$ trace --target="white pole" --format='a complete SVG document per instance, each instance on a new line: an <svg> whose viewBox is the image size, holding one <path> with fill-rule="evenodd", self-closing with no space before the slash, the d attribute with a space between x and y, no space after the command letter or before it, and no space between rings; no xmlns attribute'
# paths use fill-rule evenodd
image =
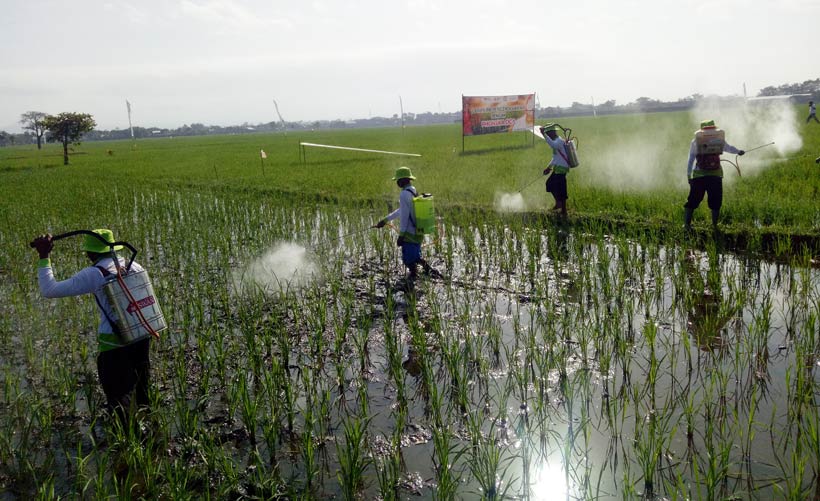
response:
<svg viewBox="0 0 820 501"><path fill-rule="evenodd" d="M130 133L132 140L134 139L134 134L132 125L131 114L131 107L130 103L126 98L126 102L128 117Z"/></svg>
<svg viewBox="0 0 820 501"><path fill-rule="evenodd" d="M399 95L400 106L401 120L401 124L402 134L404 131L404 119L403 104L401 96Z"/></svg>

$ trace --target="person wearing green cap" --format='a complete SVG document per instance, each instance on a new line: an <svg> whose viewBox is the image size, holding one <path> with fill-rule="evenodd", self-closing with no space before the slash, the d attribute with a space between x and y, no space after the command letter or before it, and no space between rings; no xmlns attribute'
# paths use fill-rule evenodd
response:
<svg viewBox="0 0 820 501"><path fill-rule="evenodd" d="M413 201L418 195L412 181L416 179L409 167L399 167L395 172L393 179L401 190L399 201L399 208L393 211L378 222L373 228L382 228L389 221L399 218L399 236L396 244L402 248L402 261L408 269L410 278L415 279L417 275L418 264L422 266L426 274L438 275L421 256L421 246L424 236L417 233Z"/></svg>
<svg viewBox="0 0 820 501"><path fill-rule="evenodd" d="M116 255L116 251L123 249L121 245L111 246L92 235L85 235L81 247L92 264L84 268L68 279L61 281L55 279L50 259L53 244L52 235L46 234L36 238L31 244L39 253L38 274L39 287L43 298L57 298L92 294L97 304L100 315L97 332L98 350L97 362L98 376L107 400L108 409L114 412L124 423L131 408L148 408L149 398L150 363L149 357L150 336L129 344L123 343L118 337L114 311L102 289L109 276L117 273L115 258L121 267L126 265L125 259ZM107 229L98 229L92 231L110 244L115 242L113 233ZM144 270L139 263L133 262L130 270L137 272Z"/></svg>
<svg viewBox="0 0 820 501"><path fill-rule="evenodd" d="M732 153L743 156L745 152L725 142L723 131L717 128L713 120L707 120L702 122L691 143L687 167L687 177L690 188L685 208L684 221L686 230L690 228L694 211L702 201L705 195L708 195L707 205L711 210L712 227L717 227L723 198L722 187L723 170L721 166L720 155L724 152Z"/></svg>
<svg viewBox="0 0 820 501"><path fill-rule="evenodd" d="M570 169L569 161L565 154L566 143L558 134L558 128L557 124L548 124L539 128L542 135L551 148L553 153L552 158L547 168L543 170L543 175L553 174L546 180L546 191L553 195L555 202L553 210L559 211L563 215L567 214L566 200L568 199L568 194L566 176Z"/></svg>

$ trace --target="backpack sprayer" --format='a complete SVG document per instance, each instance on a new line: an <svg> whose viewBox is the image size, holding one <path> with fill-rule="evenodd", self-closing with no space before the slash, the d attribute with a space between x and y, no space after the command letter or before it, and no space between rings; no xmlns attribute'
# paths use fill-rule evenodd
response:
<svg viewBox="0 0 820 501"><path fill-rule="evenodd" d="M76 230L51 237L54 241L78 235L92 235L111 249L117 273L104 275L106 280L102 288L115 315L114 319L108 318L121 341L127 345L143 339L150 335L159 338L159 333L168 327L156 298L147 271L130 271L138 250L126 241L109 242L96 233L88 230ZM114 248L120 245L129 249L132 254L126 267L121 267ZM34 248L34 241L29 245Z"/></svg>
<svg viewBox="0 0 820 501"><path fill-rule="evenodd" d="M574 168L578 166L579 162L576 151L579 145L579 141L577 137L572 135L572 129L564 127L557 123L549 124L541 128L552 126L559 128L563 133L563 138L565 143L564 148L564 152L559 151L559 155L561 155L568 164L570 168ZM544 134L542 130L542 135Z"/></svg>

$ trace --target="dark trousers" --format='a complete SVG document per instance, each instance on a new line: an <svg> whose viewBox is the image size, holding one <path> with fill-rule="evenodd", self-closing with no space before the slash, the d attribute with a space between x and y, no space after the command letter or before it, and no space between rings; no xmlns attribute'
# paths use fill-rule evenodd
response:
<svg viewBox="0 0 820 501"><path fill-rule="evenodd" d="M712 175L693 178L690 182L690 188L688 198L684 207L694 210L699 206L703 199L704 195L708 195L707 203L709 208L713 210L719 210L722 205L722 177Z"/></svg>
<svg viewBox="0 0 820 501"><path fill-rule="evenodd" d="M568 199L568 194L566 178L566 174L558 174L554 173L546 180L546 191L552 193L556 201L562 201Z"/></svg>
<svg viewBox="0 0 820 501"><path fill-rule="evenodd" d="M107 400L109 409L117 413L123 419L131 405L138 407L147 407L149 403L150 362L149 358L150 338L146 338L133 344L99 353L97 359L98 376Z"/></svg>
<svg viewBox="0 0 820 501"><path fill-rule="evenodd" d="M806 123L810 123L808 122L812 119L814 119L816 123L817 122L820 123L820 122L814 113L812 113L807 117L806 122Z"/></svg>

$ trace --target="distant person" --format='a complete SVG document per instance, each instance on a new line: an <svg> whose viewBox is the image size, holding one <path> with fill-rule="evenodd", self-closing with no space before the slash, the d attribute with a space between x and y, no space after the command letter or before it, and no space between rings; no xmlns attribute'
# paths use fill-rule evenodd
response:
<svg viewBox="0 0 820 501"><path fill-rule="evenodd" d="M816 116L816 107L813 101L809 101L809 114L806 120L806 123L809 123L810 120L814 118L815 122L820 123L820 121Z"/></svg>
<svg viewBox="0 0 820 501"><path fill-rule="evenodd" d="M745 152L725 142L723 131L717 128L713 120L701 122L699 130L695 132L695 138L691 141L687 169L687 177L690 188L687 201L685 205L685 228L690 229L694 211L703 200L704 195L708 195L708 206L711 210L712 227L717 227L722 203L722 183L723 171L721 166L720 155L724 152L732 153L743 156Z"/></svg>
<svg viewBox="0 0 820 501"><path fill-rule="evenodd" d="M421 244L425 236L417 232L414 206L413 201L418 194L411 181L416 179L408 167L398 167L393 178L401 190L399 201L399 207L379 221L374 227L381 228L389 221L399 218L399 236L397 240L397 245L402 248L402 261L409 271L409 278L414 280L417 276L418 266L422 266L425 273L434 276L441 276L438 272L430 267L428 263L421 256Z"/></svg>
<svg viewBox="0 0 820 501"><path fill-rule="evenodd" d="M99 313L97 370L100 383L107 399L108 409L121 418L123 424L127 423L126 418L131 408L147 408L149 404L149 387L150 371L149 350L150 336L129 344L123 343L117 334L115 315L103 290L107 276L117 273L114 258L118 259L120 266L125 266L125 259L117 256L115 251L124 248L116 245L114 251L92 235L85 235L81 248L92 264L84 268L67 280L57 281L54 276L49 256L53 248L52 235L46 234L36 238L31 244L39 253L38 274L39 287L43 298L57 298L92 294L97 304ZM92 230L110 243L115 242L113 233L106 229ZM144 269L134 261L130 270L138 272Z"/></svg>
<svg viewBox="0 0 820 501"><path fill-rule="evenodd" d="M553 174L546 180L546 191L552 194L555 204L552 210L558 211L565 216L567 215L567 209L566 202L568 198L566 175L570 171L569 161L565 153L565 140L558 135L556 124L548 124L540 128L541 134L552 149L552 158L547 168L543 170L543 175Z"/></svg>

